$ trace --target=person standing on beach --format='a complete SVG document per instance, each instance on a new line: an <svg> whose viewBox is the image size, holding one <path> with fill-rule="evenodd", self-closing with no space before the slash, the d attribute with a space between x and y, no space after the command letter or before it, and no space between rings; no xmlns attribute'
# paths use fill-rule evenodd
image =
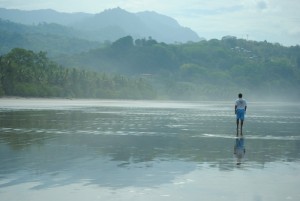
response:
<svg viewBox="0 0 300 201"><path fill-rule="evenodd" d="M236 135L238 136L239 124L240 124L241 131L240 129L241 136L243 135L242 131L245 115L247 107L247 105L246 101L242 98L244 96L240 93L238 94L238 98L235 102L235 111L236 117L237 131ZM239 123L240 122L242 123Z"/></svg>

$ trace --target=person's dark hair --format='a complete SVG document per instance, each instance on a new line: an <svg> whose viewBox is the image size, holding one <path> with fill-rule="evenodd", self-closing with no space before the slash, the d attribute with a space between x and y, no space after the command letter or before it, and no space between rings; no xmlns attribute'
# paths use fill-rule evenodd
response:
<svg viewBox="0 0 300 201"><path fill-rule="evenodd" d="M242 98L242 93L239 93L238 96L240 98Z"/></svg>

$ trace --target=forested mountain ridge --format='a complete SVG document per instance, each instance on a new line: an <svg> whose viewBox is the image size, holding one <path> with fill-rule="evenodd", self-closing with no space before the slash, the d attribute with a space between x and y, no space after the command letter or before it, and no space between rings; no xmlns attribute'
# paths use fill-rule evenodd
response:
<svg viewBox="0 0 300 201"><path fill-rule="evenodd" d="M25 25L4 20L0 19L0 55L8 53L11 50L15 48L23 48L32 50L37 52L42 51L47 52L50 57L66 54L68 55L85 51L102 46L100 42L91 41L81 38L81 32L77 31L72 28L53 23L51 24L44 23L36 25Z"/></svg>
<svg viewBox="0 0 300 201"><path fill-rule="evenodd" d="M36 25L42 23L54 23L64 25L69 25L78 21L86 18L92 16L92 14L84 13L71 13L73 14L67 13L58 12L56 11L51 9L31 10L31 11L15 9L10 9L0 8L0 18L14 22L19 23L26 25Z"/></svg>
<svg viewBox="0 0 300 201"><path fill-rule="evenodd" d="M116 41L109 46L59 60L59 62L65 66L80 66L86 69L90 69L107 72L112 72L133 75L151 75L149 79L156 85L158 90L169 98L178 98L178 94L182 94L181 98L196 99L200 99L208 97L214 97L223 98L233 96L236 91L244 91L252 94L253 97L269 97L273 96L288 97L300 97L300 46L285 47L278 44L273 44L266 41L262 42L249 41L232 37L225 37L221 40L215 40L203 41L196 43L177 44L170 45L163 43L159 43L153 39L139 39L135 40L130 36L126 36Z"/></svg>
<svg viewBox="0 0 300 201"><path fill-rule="evenodd" d="M0 8L0 18L19 23L30 25L44 23L54 23L70 27L77 31L80 31L82 36L86 39L101 42L108 40L113 41L119 38L127 35L131 35L135 38L145 38L152 37L159 41L168 43L194 41L199 41L199 37L195 32L188 28L180 26L177 21L167 16L152 12L148 12L132 13L120 8L109 9L97 14L77 13L62 13L52 10L38 10L32 11L12 10Z"/></svg>

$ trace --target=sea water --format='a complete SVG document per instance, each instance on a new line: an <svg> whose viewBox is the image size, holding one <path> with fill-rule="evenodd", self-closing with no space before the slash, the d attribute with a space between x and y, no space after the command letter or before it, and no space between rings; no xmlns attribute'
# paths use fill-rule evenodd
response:
<svg viewBox="0 0 300 201"><path fill-rule="evenodd" d="M249 102L243 132L245 153L241 156L234 154L236 139L236 122L234 112L234 102L201 102L93 100L41 99L11 99L0 99L0 200L6 201L15 200L29 201L48 200L63 200L67 201L86 200L173 200L204 200L209 201L218 200L243 201L284 200L300 200L299 188L300 184L300 103L263 103Z"/></svg>

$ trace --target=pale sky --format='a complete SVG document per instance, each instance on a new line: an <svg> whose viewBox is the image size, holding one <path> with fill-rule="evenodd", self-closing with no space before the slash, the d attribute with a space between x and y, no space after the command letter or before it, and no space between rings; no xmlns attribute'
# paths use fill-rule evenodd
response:
<svg viewBox="0 0 300 201"><path fill-rule="evenodd" d="M98 13L106 9L119 7L133 13L143 11L154 11L161 14L169 16L177 20L180 25L191 28L201 37L208 39L216 38L219 39L226 35L232 35L237 37L251 40L262 41L266 40L273 43L277 42L287 46L300 44L300 0L83 0L16 0L0 0L0 7L9 9L13 8L27 10L45 9L50 8L58 11L69 12L75 12Z"/></svg>

